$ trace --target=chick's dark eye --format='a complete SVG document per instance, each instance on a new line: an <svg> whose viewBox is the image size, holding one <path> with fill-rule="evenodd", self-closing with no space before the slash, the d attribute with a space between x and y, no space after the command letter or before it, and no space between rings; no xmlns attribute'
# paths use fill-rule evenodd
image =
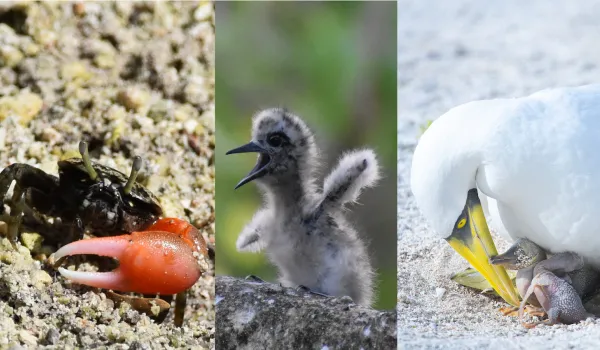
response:
<svg viewBox="0 0 600 350"><path fill-rule="evenodd" d="M283 142L283 140L281 136L277 135L270 135L267 140L268 144L274 147L280 147Z"/></svg>

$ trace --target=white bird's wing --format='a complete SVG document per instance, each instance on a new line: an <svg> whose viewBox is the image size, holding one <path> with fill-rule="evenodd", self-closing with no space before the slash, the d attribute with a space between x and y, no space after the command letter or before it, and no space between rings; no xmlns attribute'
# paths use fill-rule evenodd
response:
<svg viewBox="0 0 600 350"><path fill-rule="evenodd" d="M495 227L501 224L512 237L526 237L543 247L554 252L571 251L578 253L600 265L600 168L600 84L583 87L545 90L519 100L515 108L489 122L488 138L480 143L483 161L477 173L477 185L484 194L494 199L488 202L488 210Z"/></svg>

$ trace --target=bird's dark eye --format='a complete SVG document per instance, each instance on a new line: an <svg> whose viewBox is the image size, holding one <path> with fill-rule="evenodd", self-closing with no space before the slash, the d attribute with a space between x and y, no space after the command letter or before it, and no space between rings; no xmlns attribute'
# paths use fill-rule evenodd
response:
<svg viewBox="0 0 600 350"><path fill-rule="evenodd" d="M276 134L274 135L269 136L267 140L268 144L274 147L280 147L283 142L283 138L280 136Z"/></svg>

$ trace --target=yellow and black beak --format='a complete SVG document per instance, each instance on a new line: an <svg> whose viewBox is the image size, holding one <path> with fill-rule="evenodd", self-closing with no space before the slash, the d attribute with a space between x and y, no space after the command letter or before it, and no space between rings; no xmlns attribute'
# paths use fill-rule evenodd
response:
<svg viewBox="0 0 600 350"><path fill-rule="evenodd" d="M520 306L519 298L517 290L508 275L504 267L491 264L490 258L498 254L487 225L481 204L478 195L477 189L471 189L468 194L466 204L454 227L452 234L446 239L451 246L488 280L494 289L505 301L514 306Z"/></svg>

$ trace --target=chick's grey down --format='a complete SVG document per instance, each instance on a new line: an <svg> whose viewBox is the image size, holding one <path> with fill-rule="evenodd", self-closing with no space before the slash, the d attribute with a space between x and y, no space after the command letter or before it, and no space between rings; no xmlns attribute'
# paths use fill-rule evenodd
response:
<svg viewBox="0 0 600 350"><path fill-rule="evenodd" d="M570 252L561 252L547 257L547 253L540 246L525 238L520 238L506 252L489 259L493 264L502 265L509 269L518 270L516 281L517 288L522 298L519 310L519 317L522 321L524 307L527 301L536 306L541 306L548 315L548 319L544 323L550 325L558 323L575 323L585 319L589 316L582 304L582 297L595 291L598 284L598 272L592 267L584 262L583 258L577 254ZM535 325L522 323L528 328Z"/></svg>
<svg viewBox="0 0 600 350"><path fill-rule="evenodd" d="M305 286L312 291L334 296L350 296L356 304L371 305L373 298L373 285L374 273L365 244L359 237L357 232L344 216L346 204L357 200L362 189L374 185L379 178L378 164L374 151L367 149L351 151L342 156L336 166L325 179L322 185L317 183L315 172L319 166L319 152L312 132L300 118L284 109L274 108L261 111L253 117L252 141L227 153L258 152L257 164L236 188L254 180L264 194L264 204L240 234L236 243L238 251L258 252L264 250L272 263L278 268L280 282L287 287Z"/></svg>

